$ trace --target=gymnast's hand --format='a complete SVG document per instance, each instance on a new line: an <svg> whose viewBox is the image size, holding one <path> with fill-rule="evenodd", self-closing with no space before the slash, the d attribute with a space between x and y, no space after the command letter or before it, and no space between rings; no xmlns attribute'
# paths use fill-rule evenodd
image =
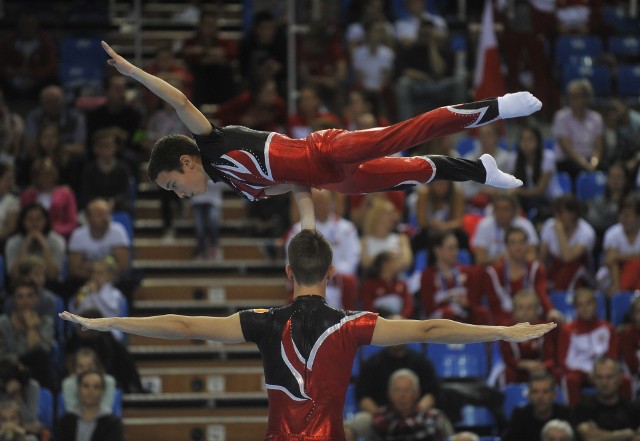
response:
<svg viewBox="0 0 640 441"><path fill-rule="evenodd" d="M515 325L506 327L505 332L502 338L503 340L511 342L520 342L540 337L553 329L557 326L556 323L550 322L552 323L537 324L533 325L527 322L525 323L519 323Z"/></svg>
<svg viewBox="0 0 640 441"><path fill-rule="evenodd" d="M115 67L121 74L128 76L133 77L136 72L139 69L124 58L118 54L104 41L101 42L103 48L111 58L111 59L107 61L110 65Z"/></svg>
<svg viewBox="0 0 640 441"><path fill-rule="evenodd" d="M79 316L65 311L58 314L61 319L75 323L81 325L83 331L91 329L101 331L109 331L110 329L108 325L108 319L104 318L96 318L92 319Z"/></svg>

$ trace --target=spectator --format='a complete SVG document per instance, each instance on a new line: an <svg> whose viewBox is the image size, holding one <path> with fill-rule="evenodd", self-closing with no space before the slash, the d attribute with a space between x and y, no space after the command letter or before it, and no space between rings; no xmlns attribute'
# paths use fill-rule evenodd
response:
<svg viewBox="0 0 640 441"><path fill-rule="evenodd" d="M519 343L511 342L499 342L500 350L504 364L504 384L525 382L552 369L555 362L555 344L556 334L552 332L539 339ZM531 290L522 290L515 294L513 301L513 309L510 325L524 322L536 323L540 322L540 302L535 292Z"/></svg>
<svg viewBox="0 0 640 441"><path fill-rule="evenodd" d="M361 291L362 307L364 310L382 312L389 314L400 315L406 318L413 318L413 300L410 294L407 283L399 278L399 265L395 260L399 257L395 254L388 251L384 251L376 255L368 272L362 283Z"/></svg>
<svg viewBox="0 0 640 441"><path fill-rule="evenodd" d="M376 127L388 126L390 123L386 117L380 114L374 102L361 90L349 90L347 103L343 111L343 124L347 130L356 130L360 127L357 127L359 116L373 113Z"/></svg>
<svg viewBox="0 0 640 441"><path fill-rule="evenodd" d="M627 322L618 330L620 345L620 357L626 369L635 382L640 378L640 296L634 296L625 317Z"/></svg>
<svg viewBox="0 0 640 441"><path fill-rule="evenodd" d="M176 60L170 46L167 45L156 48L154 60L146 69L146 71L170 83L176 82L179 84L179 88L189 100L192 100L192 89L193 77L191 73ZM148 89L145 90L144 101L146 109L150 113L162 106L162 101ZM215 77L217 81L219 77Z"/></svg>
<svg viewBox="0 0 640 441"><path fill-rule="evenodd" d="M567 421L555 419L546 423L542 430L541 435L541 441L574 441L574 432L571 426Z"/></svg>
<svg viewBox="0 0 640 441"><path fill-rule="evenodd" d="M566 385L568 403L572 406L576 405L580 400L582 387L591 383L589 375L593 370L595 361L601 357L617 358L619 347L618 337L611 323L597 317L597 304L594 291L586 289L577 289L574 294L574 308L576 312L576 319L560 328L558 332L558 345L556 366ZM631 396L629 377L623 386L627 397Z"/></svg>
<svg viewBox="0 0 640 441"><path fill-rule="evenodd" d="M355 76L355 87L360 89L383 109L380 113L393 117L395 110L395 103L390 99L392 95L391 82L395 58L394 49L384 44L386 32L384 21L377 21L367 24L365 43L353 49L351 56L351 63Z"/></svg>
<svg viewBox="0 0 640 441"><path fill-rule="evenodd" d="M45 158L35 162L31 169L32 185L23 191L20 200L22 207L38 202L48 211L52 229L57 233L66 238L70 235L73 230L77 225L77 207L75 195L69 187L62 185L58 185L59 171L54 162L50 158Z"/></svg>
<svg viewBox="0 0 640 441"><path fill-rule="evenodd" d="M401 369L394 372L389 379L388 386L389 403L377 411L374 416L374 430L381 441L389 441L401 438L408 441L428 440L439 441L445 441L453 432L451 424L445 415L435 408L424 409L419 406L420 380L414 372L408 369Z"/></svg>
<svg viewBox="0 0 640 441"><path fill-rule="evenodd" d="M337 215L335 207L335 194L331 191L313 189L312 196L316 221L316 230L322 234L329 242L333 250L333 264L335 268L335 274L327 288L327 303L336 307L341 307L347 309L357 309L358 285L357 273L361 250L361 246L356 227L353 223ZM289 231L285 246L287 250L289 242L301 229L300 223L296 222Z"/></svg>
<svg viewBox="0 0 640 441"><path fill-rule="evenodd" d="M529 241L525 230L518 227L511 226L506 229L505 236L505 255L501 260L486 268L486 291L493 321L497 324L506 324L511 322L511 314L513 310L513 296L518 292L524 289L532 290L537 296L542 309L542 318L562 322L564 317L558 310L554 309L547 292L547 279L544 267L538 260L528 260L528 245Z"/></svg>
<svg viewBox="0 0 640 441"><path fill-rule="evenodd" d="M476 139L474 142L473 150L462 156L466 159L473 160L479 159L481 155L486 153L491 155L495 158L499 168L509 173L513 172L516 158L513 152L508 151L500 146L500 126L497 122L477 128ZM473 182L462 182L461 184L466 200L473 206L477 208L484 209L490 201L490 197L498 194L498 190Z"/></svg>
<svg viewBox="0 0 640 441"><path fill-rule="evenodd" d="M253 128L257 130L283 132L286 125L286 104L279 94L276 84L272 77L260 77L255 75L249 78L249 89L240 95L220 105L213 115L220 125L238 124Z"/></svg>
<svg viewBox="0 0 640 441"><path fill-rule="evenodd" d="M500 260L505 254L505 231L510 226L515 226L524 230L527 236L527 262L536 259L539 240L534 227L528 219L519 216L520 209L516 196L505 193L498 193L493 198L493 213L483 218L479 223L472 238L471 245L474 250L475 263L482 266L491 265Z"/></svg>
<svg viewBox="0 0 640 441"><path fill-rule="evenodd" d="M26 117L26 147L28 152L35 152L39 141L38 138L44 126L50 124L57 124L59 131L59 139L62 145L62 151L67 155L78 158L84 158L86 152L87 128L85 115L79 110L65 105L64 90L59 86L51 85L43 89L40 94L40 105L31 111Z"/></svg>
<svg viewBox="0 0 640 441"><path fill-rule="evenodd" d="M64 409L68 412L76 412L79 410L78 393L78 376L83 373L92 371L96 371L102 373L105 381L105 388L100 403L101 412L110 413L113 407L116 386L114 378L110 375L104 373L104 369L95 351L86 347L82 347L72 355L72 373L62 381L62 391L64 403Z"/></svg>
<svg viewBox="0 0 640 441"><path fill-rule="evenodd" d="M360 410L353 419L347 424L357 435L372 439L371 429L373 415L389 403L388 390L388 385L392 374L399 369L408 369L417 375L419 379L419 384L417 396L418 406L424 410L435 408L440 385L434 369L430 361L421 354L408 348L404 345L386 347L363 362L360 374L356 381L356 395Z"/></svg>
<svg viewBox="0 0 640 441"><path fill-rule="evenodd" d="M457 258L459 249L457 237L452 231L436 234L432 243L432 263L426 267L421 276L420 293L424 310L424 316L430 318L443 318L477 324L485 324L489 322L486 307L482 306L480 300L480 274L476 268L459 264Z"/></svg>
<svg viewBox="0 0 640 441"><path fill-rule="evenodd" d="M408 17L397 20L395 24L396 32L396 37L400 45L407 45L417 40L419 33L420 23L425 20L433 23L436 31L442 34L446 37L448 30L447 23L444 18L438 15L432 14L425 9L425 5L423 0L404 0L405 8L409 13Z"/></svg>
<svg viewBox="0 0 640 441"><path fill-rule="evenodd" d="M4 249L4 246L8 238L15 232L17 225L17 221L20 208L19 200L12 192L14 185L13 176L14 178L13 167L9 164L0 162L0 249Z"/></svg>
<svg viewBox="0 0 640 441"><path fill-rule="evenodd" d="M476 434L472 432L464 431L462 432L458 432L452 435L450 438L451 441L480 441L480 437Z"/></svg>
<svg viewBox="0 0 640 441"><path fill-rule="evenodd" d="M367 1L354 1L350 3L350 8L355 9L361 9L358 11L353 11L357 17L357 21L349 22L345 32L345 39L351 50L365 42L365 30L369 23L381 21L385 24L385 45L392 47L395 45L395 30L393 24L389 21L385 3L389 3L382 0L369 0Z"/></svg>
<svg viewBox="0 0 640 441"><path fill-rule="evenodd" d="M580 34L588 34L594 29L594 25L598 19L598 17L601 13L598 7L600 2L579 0L557 0L555 13L558 32L560 34L567 34L571 35Z"/></svg>
<svg viewBox="0 0 640 441"><path fill-rule="evenodd" d="M38 302L38 288L30 282L24 281L18 281L12 286L11 294L13 301L13 308L11 312L0 315L0 352L5 356L13 356L18 358L20 362L30 369L34 379L38 381L41 386L56 390L50 356L52 345L54 339L53 320L48 316L40 316L35 309Z"/></svg>
<svg viewBox="0 0 640 441"><path fill-rule="evenodd" d="M207 191L201 195L194 195L191 199L193 220L196 234L196 258L205 260L214 259L221 257L218 253L219 229L222 209L224 184L208 181L207 186Z"/></svg>
<svg viewBox="0 0 640 441"><path fill-rule="evenodd" d="M562 191L557 180L556 172L555 155L552 150L544 148L542 135L539 129L532 126L526 126L520 132L516 148L516 158L514 176L523 181L523 186L512 191L518 198L520 204L525 213L529 214L536 212L535 219L545 220L551 214L547 208L550 200L560 195Z"/></svg>
<svg viewBox="0 0 640 441"><path fill-rule="evenodd" d="M279 93L284 93L284 82L286 75L287 58L286 37L274 14L270 11L265 10L254 13L253 22L250 30L240 43L239 55L240 71L243 79L247 80L254 76L274 78Z"/></svg>
<svg viewBox="0 0 640 441"><path fill-rule="evenodd" d="M293 138L306 138L312 131L312 125L321 122L334 127L341 127L338 117L329 112L320 100L316 88L305 86L298 93L298 100L297 113L289 117L288 122L288 133Z"/></svg>
<svg viewBox="0 0 640 441"><path fill-rule="evenodd" d="M35 379L31 377L27 368L14 357L8 356L5 352L0 359L0 401L10 400L15 403L20 417L21 423L27 433L39 434L44 428L42 424L38 419L40 391L40 385Z"/></svg>
<svg viewBox="0 0 640 441"><path fill-rule="evenodd" d="M611 295L616 292L637 289L640 284L639 278L640 274L640 194L632 193L624 198L619 210L619 223L612 226L605 232L603 246L605 251L604 266L598 271L598 277L602 290Z"/></svg>
<svg viewBox="0 0 640 441"><path fill-rule="evenodd" d="M415 41L399 48L397 52L396 67L399 77L396 83L396 95L399 121L407 120L423 112L452 103L462 103L467 102L466 77L454 74L455 62L455 55L450 49L447 34L438 30L433 22L424 18L420 22L418 35Z"/></svg>
<svg viewBox="0 0 640 441"><path fill-rule="evenodd" d="M24 427L19 405L17 402L10 400L0 401L0 440L7 441L38 441L38 437L32 434L27 433L26 428Z"/></svg>
<svg viewBox="0 0 640 441"><path fill-rule="evenodd" d="M105 372L113 376L116 380L117 387L121 389L125 393L141 393L143 390L138 372L132 357L124 344L120 342L114 337L112 333L103 333L92 330L82 331L78 326L67 340L65 349L68 354L74 353L83 348L90 348L97 354L101 364L104 366ZM100 312L96 310L85 310L84 317L101 318Z"/></svg>
<svg viewBox="0 0 640 441"><path fill-rule="evenodd" d="M50 317L54 322L57 318L56 304L57 298L56 294L45 287L46 279L46 262L42 257L35 255L28 255L17 260L10 280L21 281L27 281L32 283L38 288L38 300L35 309L38 315ZM5 312L10 313L13 308L13 298L7 298L5 304Z"/></svg>
<svg viewBox="0 0 640 441"><path fill-rule="evenodd" d="M622 100L618 98L611 98L608 104L607 119L607 146L605 159L607 165L620 161L624 164L629 175L635 176L638 170L638 166L640 163L640 147L637 141L640 137L640 112L631 108Z"/></svg>
<svg viewBox="0 0 640 441"><path fill-rule="evenodd" d="M361 258L360 263L363 270L370 269L374 259L380 252L387 251L394 253L398 257L394 260L397 265L397 271L400 272L407 270L412 263L413 258L408 236L403 233L398 233L394 232L399 219L399 216L392 203L384 199L374 199L372 203L366 211L363 232L361 239L362 247Z"/></svg>
<svg viewBox="0 0 640 441"><path fill-rule="evenodd" d="M619 394L622 378L622 371L618 362L613 358L602 358L594 361L592 373L593 381L596 388L596 395L577 404L574 413L574 424L578 433L584 441L607 440L635 440L640 434L640 411L637 402L631 402Z"/></svg>
<svg viewBox="0 0 640 441"><path fill-rule="evenodd" d="M86 371L77 376L78 388L78 411L67 411L57 422L55 439L75 440L84 439L94 441L123 441L123 427L121 419L102 409L100 404L105 391L105 381L102 373L95 371Z"/></svg>
<svg viewBox="0 0 640 441"><path fill-rule="evenodd" d="M348 211L351 219L361 232L364 228L367 213L376 200L386 200L392 203L398 216L401 217L405 210L407 203L406 201L407 197L406 192L402 190L396 190L392 191L380 192L357 195L345 195L348 199ZM360 115L359 119L366 115Z"/></svg>
<svg viewBox="0 0 640 441"><path fill-rule="evenodd" d="M568 105L555 113L552 126L553 135L556 141L556 153L557 169L568 173L574 183L580 171L594 171L599 165L603 152L603 137L604 133L603 120L600 114L588 107L593 98L593 88L587 79L577 79L569 82L567 88Z"/></svg>
<svg viewBox="0 0 640 441"><path fill-rule="evenodd" d="M462 228L465 205L464 196L460 187L457 183L446 180L438 180L426 185L421 185L417 187L416 215L419 232L413 239L413 245L415 250L431 247L433 236L451 231L455 234L462 248L468 249L468 237Z"/></svg>
<svg viewBox="0 0 640 441"><path fill-rule="evenodd" d="M100 129L93 134L91 143L95 158L84 167L82 175L81 207L85 207L88 202L97 198L106 199L113 211L124 211L133 216L133 210L131 198L131 173L128 167L116 157L117 145L115 135L111 129Z"/></svg>
<svg viewBox="0 0 640 441"><path fill-rule="evenodd" d="M96 199L87 205L86 214L87 224L74 229L69 241L69 277L85 280L90 276L92 269L92 262L101 260L108 256L113 256L119 274L129 269L129 251L130 241L127 233L122 225L111 220L111 211L108 201L101 199Z"/></svg>
<svg viewBox="0 0 640 441"><path fill-rule="evenodd" d="M37 202L24 206L20 211L17 222L18 226L17 232L8 239L4 249L6 269L9 274L14 274L17 262L33 255L43 258L45 265L45 276L47 281L52 282L58 280L61 276L65 260L66 242L62 236L52 230L47 210Z"/></svg>
<svg viewBox="0 0 640 441"><path fill-rule="evenodd" d="M10 109L5 102L4 91L0 87L0 162L9 162L21 154L25 128L25 123L22 117Z"/></svg>
<svg viewBox="0 0 640 441"><path fill-rule="evenodd" d="M311 25L309 32L301 42L300 52L296 63L301 84L305 84L316 90L321 101L325 103L332 112L338 112L344 104L347 93L348 59L341 41L335 32L331 32L324 23L315 23Z"/></svg>
<svg viewBox="0 0 640 441"><path fill-rule="evenodd" d="M119 157L130 167L132 173L137 177L142 154L140 147L142 123L142 116L134 106L128 103L126 95L127 81L126 77L119 75L110 75L105 80L105 93L106 101L101 105L87 113L87 143L91 142L93 136L97 130L107 128L113 129L120 147L118 153ZM93 152L88 152L89 157L93 157Z"/></svg>
<svg viewBox="0 0 640 441"><path fill-rule="evenodd" d="M1 78L6 95L9 100L27 99L35 99L43 86L55 82L57 76L58 62L56 44L51 35L40 29L36 11L24 11L19 16L16 25L16 30L8 35L0 41L0 59L4 60L1 71Z"/></svg>
<svg viewBox="0 0 640 441"><path fill-rule="evenodd" d="M595 231L588 222L581 217L581 205L577 198L569 193L558 198L553 201L554 217L547 220L544 224L540 234L541 240L540 260L545 264L554 290L572 290L577 287L593 286L595 281L591 270L592 264L591 260L595 239Z"/></svg>
<svg viewBox="0 0 640 441"><path fill-rule="evenodd" d="M195 35L185 40L182 45L181 54L193 76L193 103L199 108L203 104L218 104L226 101L235 95L238 86L235 80L234 61L237 57L237 48L234 41L222 38L219 34L217 14L208 11L201 13L199 23ZM216 83L211 82L211 78L216 78Z"/></svg>
<svg viewBox="0 0 640 441"><path fill-rule="evenodd" d="M547 373L541 373L531 376L528 382L528 402L525 406L521 406L514 409L512 415L502 436L503 441L540 441L545 439L542 436L544 428L549 421L560 419L561 420L569 420L570 416L570 410L564 405L556 402L557 395L556 390L556 385L552 376Z"/></svg>

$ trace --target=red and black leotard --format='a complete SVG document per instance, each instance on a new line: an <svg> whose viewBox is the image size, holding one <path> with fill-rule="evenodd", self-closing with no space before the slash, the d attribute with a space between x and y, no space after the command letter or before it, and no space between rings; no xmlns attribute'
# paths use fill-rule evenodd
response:
<svg viewBox="0 0 640 441"><path fill-rule="evenodd" d="M323 297L311 295L296 297L292 303L284 307L265 310L250 310L239 313L244 338L257 344L262 357L269 403L268 429L265 440L274 441L308 440L323 441L341 441L345 439L343 424L343 408L356 350L359 346L370 343L377 320L377 314L366 312L354 312L335 309L327 305Z"/></svg>
<svg viewBox="0 0 640 441"><path fill-rule="evenodd" d="M409 157L396 157L388 156L435 138L455 133L463 129L481 126L499 119L497 98L472 103L442 107L388 127L354 131L331 129L314 132L303 139L295 139L273 132L261 132L239 126L212 128L211 134L203 136L193 135L201 153L205 170L214 181L224 181L249 200L267 197L265 188L280 184L295 184L353 194L368 193L402 188L406 186L429 182L433 179L472 180L483 183L486 178L485 170L480 162L434 155Z"/></svg>

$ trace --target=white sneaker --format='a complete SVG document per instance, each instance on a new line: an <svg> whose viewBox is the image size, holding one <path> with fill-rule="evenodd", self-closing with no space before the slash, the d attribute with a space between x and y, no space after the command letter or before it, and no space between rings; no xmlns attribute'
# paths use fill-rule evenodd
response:
<svg viewBox="0 0 640 441"><path fill-rule="evenodd" d="M484 154L479 158L485 168L486 172L486 178L485 185L492 186L498 188L516 188L522 186L523 182L512 175L504 172L499 169L494 158L489 154Z"/></svg>
<svg viewBox="0 0 640 441"><path fill-rule="evenodd" d="M542 105L541 101L529 92L518 92L509 94L497 98L500 117L503 119L527 116L541 109Z"/></svg>

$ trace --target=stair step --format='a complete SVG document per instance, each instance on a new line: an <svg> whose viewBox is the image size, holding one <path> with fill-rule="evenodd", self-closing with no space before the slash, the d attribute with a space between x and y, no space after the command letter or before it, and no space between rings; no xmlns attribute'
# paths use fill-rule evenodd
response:
<svg viewBox="0 0 640 441"><path fill-rule="evenodd" d="M192 239L174 239L167 242L151 239L139 239L134 242L136 260L187 260L192 261L194 257L196 246L196 240ZM266 240L262 240L251 238L244 239L240 238L221 238L217 252L217 259L232 260L260 260L267 259L265 248Z"/></svg>
<svg viewBox="0 0 640 441"><path fill-rule="evenodd" d="M227 367L215 367L205 368L199 367L177 368L145 368L139 369L139 373L146 388L152 392L157 393L208 393L265 392L263 367L247 367L229 366Z"/></svg>

